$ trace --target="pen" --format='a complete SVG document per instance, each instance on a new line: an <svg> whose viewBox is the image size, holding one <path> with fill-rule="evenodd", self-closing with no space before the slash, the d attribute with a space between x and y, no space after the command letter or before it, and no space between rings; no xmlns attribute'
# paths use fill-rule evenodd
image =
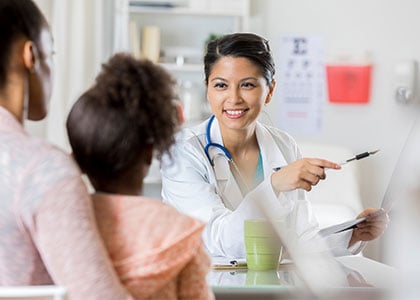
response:
<svg viewBox="0 0 420 300"><path fill-rule="evenodd" d="M375 154L380 151L379 149L374 151L361 153L351 158L346 160L343 162L339 163L339 165L343 165L355 160L359 160L367 157L371 155Z"/></svg>
<svg viewBox="0 0 420 300"><path fill-rule="evenodd" d="M247 267L247 263L245 262L238 262L237 260L234 260L230 261L230 263L232 266L233 267Z"/></svg>
<svg viewBox="0 0 420 300"><path fill-rule="evenodd" d="M359 160L367 157L371 155L373 155L380 151L378 148L377 150L368 152L366 152L358 154L355 156L340 163L337 164L342 165L343 165L355 160ZM283 168L283 166L281 166L273 168L273 171L276 172Z"/></svg>

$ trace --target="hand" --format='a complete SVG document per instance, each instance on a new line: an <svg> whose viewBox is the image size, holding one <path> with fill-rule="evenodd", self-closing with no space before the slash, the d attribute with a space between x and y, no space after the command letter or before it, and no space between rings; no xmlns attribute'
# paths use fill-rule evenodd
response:
<svg viewBox="0 0 420 300"><path fill-rule="evenodd" d="M352 270L347 276L348 283L350 287L374 287L374 286L366 281L360 273L355 270Z"/></svg>
<svg viewBox="0 0 420 300"><path fill-rule="evenodd" d="M333 162L317 158L302 158L284 167L272 174L271 179L271 183L274 189L277 193L289 191L297 189L303 189L307 191L310 191L314 185L318 184L319 181L326 179L325 168L337 169L341 169L341 166Z"/></svg>
<svg viewBox="0 0 420 300"><path fill-rule="evenodd" d="M385 230L389 222L389 217L385 210L381 208L382 209L367 208L361 213L356 218L366 217L366 220L356 225L356 227L353 232L349 245L350 246L359 241L368 241L373 240L380 236Z"/></svg>

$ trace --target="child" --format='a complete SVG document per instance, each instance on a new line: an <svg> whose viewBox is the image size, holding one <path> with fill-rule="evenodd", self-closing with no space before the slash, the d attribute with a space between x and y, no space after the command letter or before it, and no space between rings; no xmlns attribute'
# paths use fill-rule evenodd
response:
<svg viewBox="0 0 420 300"><path fill-rule="evenodd" d="M203 247L201 236L204 224L180 213L160 201L139 196L142 192L143 180L147 173L155 150L159 159L174 142L174 135L180 123L180 116L176 102L175 81L164 69L146 60L137 60L127 54L116 54L104 65L93 86L78 99L68 116L67 129L75 160L87 175L96 192L93 196L93 204L98 225L115 268L121 280L137 299L212 299L213 295L208 288L205 278L208 271L210 261Z"/></svg>

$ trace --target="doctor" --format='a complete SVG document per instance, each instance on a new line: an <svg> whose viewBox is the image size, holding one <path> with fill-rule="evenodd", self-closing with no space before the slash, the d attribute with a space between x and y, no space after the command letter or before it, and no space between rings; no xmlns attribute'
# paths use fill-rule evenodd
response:
<svg viewBox="0 0 420 300"><path fill-rule="evenodd" d="M215 256L244 257L243 224L246 219L265 218L260 204L272 212L303 240L314 238L319 230L317 221L312 212L304 191L309 191L321 180L325 179L325 168L341 169L336 163L316 158L302 158L296 142L286 133L278 129L261 124L257 120L264 106L270 103L276 84L274 77L275 68L268 41L257 35L249 33L237 33L227 35L209 43L204 60L207 97L214 115L201 124L193 128L182 130L170 155L162 160L162 196L165 202L174 206L179 210L207 223L203 236L209 254ZM335 255L355 253L362 249L364 242L378 237L384 230L388 221L386 213L367 217L366 221L360 225L359 229L329 236L328 243ZM359 215L364 216L374 213L375 209L367 209Z"/></svg>

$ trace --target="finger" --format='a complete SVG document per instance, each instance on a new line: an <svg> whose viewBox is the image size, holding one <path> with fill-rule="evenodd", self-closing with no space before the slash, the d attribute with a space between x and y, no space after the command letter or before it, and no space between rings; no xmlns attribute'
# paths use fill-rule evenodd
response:
<svg viewBox="0 0 420 300"><path fill-rule="evenodd" d="M377 218L373 219L367 220L369 219L367 219L360 223L356 225L359 229L360 228L371 226L374 226L376 224L388 224L388 220L384 218Z"/></svg>
<svg viewBox="0 0 420 300"><path fill-rule="evenodd" d="M369 222L378 222L382 221L384 222L388 222L388 217L385 215L380 215L382 216L370 217L366 217L366 221Z"/></svg>
<svg viewBox="0 0 420 300"><path fill-rule="evenodd" d="M381 209L378 209L368 214L367 217L375 217L380 216L384 214L385 214L385 209L384 211L381 207Z"/></svg>
<svg viewBox="0 0 420 300"><path fill-rule="evenodd" d="M354 230L356 230L356 234L359 236L364 236L365 238L368 236L372 239L377 237L381 235L383 233L383 229L371 228L358 228Z"/></svg>
<svg viewBox="0 0 420 300"><path fill-rule="evenodd" d="M383 230L361 230L357 233L363 238L361 239L368 240L372 240L380 236L383 232Z"/></svg>
<svg viewBox="0 0 420 300"><path fill-rule="evenodd" d="M307 171L312 174L316 176L320 179L322 179L322 180L326 178L325 169L321 167L313 165L309 165L311 166L308 166Z"/></svg>
<svg viewBox="0 0 420 300"><path fill-rule="evenodd" d="M379 218L388 218L388 213L387 215L386 211L382 208L372 213L369 213L366 217L367 221L368 220Z"/></svg>
<svg viewBox="0 0 420 300"><path fill-rule="evenodd" d="M312 184L306 181L302 180L301 180L298 185L298 188L303 189L308 192L311 191L312 187Z"/></svg>
<svg viewBox="0 0 420 300"><path fill-rule="evenodd" d="M310 163L314 165L316 165L323 168L336 169L341 169L341 166L338 164L334 162L323 159L317 158L311 158L313 159L309 159Z"/></svg>
<svg viewBox="0 0 420 300"><path fill-rule="evenodd" d="M377 224L373 225L357 227L357 229L364 231L378 232L382 232L386 229L387 225L388 224Z"/></svg>
<svg viewBox="0 0 420 300"><path fill-rule="evenodd" d="M383 222L389 222L389 218L387 214L382 214L384 215L379 215L372 217L368 215L367 217L366 215L364 222L368 223Z"/></svg>
<svg viewBox="0 0 420 300"><path fill-rule="evenodd" d="M320 179L319 177L310 173L307 173L302 175L302 181L304 181L310 184L310 185L314 185L318 184L318 183Z"/></svg>
<svg viewBox="0 0 420 300"><path fill-rule="evenodd" d="M367 208L361 212L357 217L358 218L366 217L370 214L372 214L378 210L379 209L371 208Z"/></svg>

